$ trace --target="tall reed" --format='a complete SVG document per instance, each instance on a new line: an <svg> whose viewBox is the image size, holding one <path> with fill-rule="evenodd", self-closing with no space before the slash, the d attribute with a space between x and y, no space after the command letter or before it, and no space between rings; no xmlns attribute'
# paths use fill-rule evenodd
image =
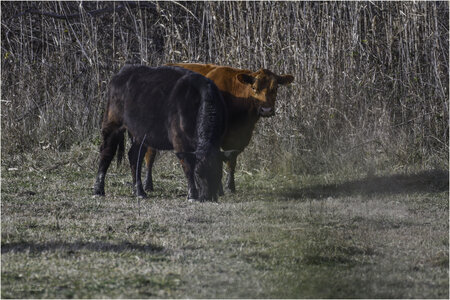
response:
<svg viewBox="0 0 450 300"><path fill-rule="evenodd" d="M22 151L30 151L40 146L65 149L82 140L98 140L100 119L104 107L106 84L111 77L124 63L138 63L155 66L171 62L200 62L227 65L254 70L265 67L277 73L292 73L296 80L291 86L279 89L276 116L259 122L251 144L239 161L244 168L264 168L292 172L323 172L340 165L381 168L394 165L420 164L425 165L448 164L449 28L448 2L263 2L1 2L2 157Z"/></svg>

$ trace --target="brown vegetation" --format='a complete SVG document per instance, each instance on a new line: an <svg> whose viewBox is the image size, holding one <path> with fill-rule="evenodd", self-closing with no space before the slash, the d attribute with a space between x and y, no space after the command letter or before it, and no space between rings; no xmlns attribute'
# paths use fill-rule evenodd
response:
<svg viewBox="0 0 450 300"><path fill-rule="evenodd" d="M276 170L292 172L322 172L343 165L352 165L371 170L397 165L418 164L424 166L448 165L448 87L449 43L448 2L264 2L1 2L2 149L6 155L39 147L67 148L85 139L97 140L107 81L126 63L140 63L153 66L174 62L195 62L212 63L256 70L263 67L280 74L293 74L296 80L291 86L279 92L276 116L259 122L251 145L239 159L245 168L276 166Z"/></svg>

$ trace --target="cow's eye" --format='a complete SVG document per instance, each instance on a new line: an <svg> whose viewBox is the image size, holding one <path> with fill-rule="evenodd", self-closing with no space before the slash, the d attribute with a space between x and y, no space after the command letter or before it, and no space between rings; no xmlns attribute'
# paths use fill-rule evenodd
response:
<svg viewBox="0 0 450 300"><path fill-rule="evenodd" d="M257 93L257 88L254 86L252 86L252 89L254 93Z"/></svg>

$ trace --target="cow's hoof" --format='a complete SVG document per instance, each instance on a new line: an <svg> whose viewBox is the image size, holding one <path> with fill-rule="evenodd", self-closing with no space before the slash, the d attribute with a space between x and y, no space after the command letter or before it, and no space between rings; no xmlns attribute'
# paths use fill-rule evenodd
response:
<svg viewBox="0 0 450 300"><path fill-rule="evenodd" d="M147 195L143 190L137 191L136 190L132 193L137 197L142 199L146 199L147 197Z"/></svg>
<svg viewBox="0 0 450 300"><path fill-rule="evenodd" d="M144 199L147 198L147 195L144 190L142 186L142 184L135 184L133 188L133 194L137 197Z"/></svg>
<svg viewBox="0 0 450 300"><path fill-rule="evenodd" d="M97 196L105 196L105 191L102 189L96 187L95 189L94 187L94 195Z"/></svg>
<svg viewBox="0 0 450 300"><path fill-rule="evenodd" d="M195 190L189 190L188 193L187 198L189 202L197 202L199 201L198 196L198 192Z"/></svg>
<svg viewBox="0 0 450 300"><path fill-rule="evenodd" d="M136 197L143 199L146 199L147 198L147 194L143 191L141 191L133 193L137 196Z"/></svg>
<svg viewBox="0 0 450 300"><path fill-rule="evenodd" d="M149 192L154 191L154 188L152 182L149 182L148 184L147 180L145 183L144 181L144 190Z"/></svg>
<svg viewBox="0 0 450 300"><path fill-rule="evenodd" d="M146 193L140 193L136 195L137 197L143 199L147 199L148 197Z"/></svg>
<svg viewBox="0 0 450 300"><path fill-rule="evenodd" d="M205 201L200 200L202 199L192 198L188 198L188 202L191 203L200 203Z"/></svg>

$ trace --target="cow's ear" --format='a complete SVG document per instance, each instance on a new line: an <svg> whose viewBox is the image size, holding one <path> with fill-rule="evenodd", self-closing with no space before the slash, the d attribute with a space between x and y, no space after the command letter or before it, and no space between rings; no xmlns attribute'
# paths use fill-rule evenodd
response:
<svg viewBox="0 0 450 300"><path fill-rule="evenodd" d="M283 85L289 84L293 82L294 81L294 77L291 75L280 75L282 76L277 76L277 80L278 84Z"/></svg>
<svg viewBox="0 0 450 300"><path fill-rule="evenodd" d="M221 159L224 161L227 161L231 159L233 156L237 156L240 152L239 150L229 150L225 151L221 151L220 153L221 155Z"/></svg>
<svg viewBox="0 0 450 300"><path fill-rule="evenodd" d="M177 152L175 153L179 160L185 160L190 158L190 159L194 158L195 160L195 152Z"/></svg>
<svg viewBox="0 0 450 300"><path fill-rule="evenodd" d="M248 84L252 85L255 81L256 80L255 77L249 75L244 73L241 73L237 75L237 77L238 81L244 84Z"/></svg>

